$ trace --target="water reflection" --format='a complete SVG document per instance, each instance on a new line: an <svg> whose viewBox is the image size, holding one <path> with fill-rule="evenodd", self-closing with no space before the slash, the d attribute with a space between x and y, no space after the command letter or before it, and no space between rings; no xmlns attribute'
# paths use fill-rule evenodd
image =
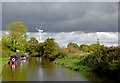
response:
<svg viewBox="0 0 120 83"><path fill-rule="evenodd" d="M18 64L7 65L4 70L2 76L2 80L5 81L104 81L104 80L100 78L95 74L91 72L76 72L62 67L58 66L55 65L48 60L46 59L42 60L41 58L29 58L29 60L23 60Z"/></svg>
<svg viewBox="0 0 120 83"><path fill-rule="evenodd" d="M37 57L38 64L40 62L41 63L42 62L42 58L41 57Z"/></svg>
<svg viewBox="0 0 120 83"><path fill-rule="evenodd" d="M23 63L27 61L28 60L21 60L21 63Z"/></svg>
<svg viewBox="0 0 120 83"><path fill-rule="evenodd" d="M9 65L11 69L16 69L18 66L18 64L11 64Z"/></svg>
<svg viewBox="0 0 120 83"><path fill-rule="evenodd" d="M24 64L22 62L17 64L13 64L7 65L3 71L2 77L2 81L28 81L28 79L29 67L27 65L21 65L21 63ZM26 62L25 64L27 64Z"/></svg>

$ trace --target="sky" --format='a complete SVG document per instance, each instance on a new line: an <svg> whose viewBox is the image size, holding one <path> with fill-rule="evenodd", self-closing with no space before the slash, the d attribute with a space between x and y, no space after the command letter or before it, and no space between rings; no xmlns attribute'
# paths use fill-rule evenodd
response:
<svg viewBox="0 0 120 83"><path fill-rule="evenodd" d="M41 24L43 24L42 29L44 30L42 40L43 38L43 42L47 37L51 37L55 38L55 41L58 42L59 45L62 46L66 47L69 42L73 42L79 44L77 45L83 44L87 44L96 43L96 40L99 39L101 44L106 44L104 45L109 46L113 45L116 46L118 41L118 3L116 2L112 2L113 0L110 2L107 2L111 0L105 0L105 2L102 0L97 0L102 2L99 2L98 2L94 0L88 0L85 2L82 1L84 0L74 0L77 2L73 2L73 0L64 0L67 2L60 2L57 0L59 2L55 2L52 0L53 2L38 2L38 0L35 0L33 3L33 0L24 0L27 2L16 2L14 0L9 0L14 2L9 2L8 1L8 0L3 0L2 7L2 31L5 31L6 26L7 26L11 23L17 21L22 21L25 26L27 26L29 32L27 33L29 36L28 40L31 37L36 37L39 41L38 33L36 29L34 28L39 28ZM20 0L16 0L17 1L21 1ZM47 1L49 0L44 0Z"/></svg>
<svg viewBox="0 0 120 83"><path fill-rule="evenodd" d="M78 44L80 46L81 44L85 44L90 45L94 43L97 43L97 38L99 38L99 41L101 45L110 46L117 46L118 44L118 32L102 32L86 33L78 31L73 31L71 32L55 32L57 33L51 32L46 32L42 33L42 41L44 42L45 39L49 37L49 38L53 38L56 40L54 41L58 43L60 47L67 47L68 43L72 42ZM35 37L39 42L39 32L27 32L28 38L27 40L30 40L31 37ZM8 34L8 32L4 32L7 34Z"/></svg>
<svg viewBox="0 0 120 83"><path fill-rule="evenodd" d="M43 23L43 25L42 30L43 28L45 32L69 32L74 31L93 32L117 32L118 30L118 23L117 25L118 17L118 3L116 2L3 2L2 7L2 29L5 30L6 26L7 26L11 23L17 21L22 21L27 28L28 28L30 32L36 31L35 28L39 28L41 23Z"/></svg>
<svg viewBox="0 0 120 83"><path fill-rule="evenodd" d="M90 45L94 43L97 43L97 39L99 38L99 41L101 45L110 46L118 46L118 32L100 32L90 33L86 33L78 31L77 32L75 31L71 32L59 32L55 33L51 32L45 32L42 34L42 38L43 42L46 38L50 37L48 38L54 38L57 43L58 43L60 47L67 47L68 43L70 43L70 42L78 44L80 46L81 44L85 44ZM30 32L26 34L30 35L29 36L28 39L29 41L30 37L35 37L38 41L39 39L39 33L34 32Z"/></svg>

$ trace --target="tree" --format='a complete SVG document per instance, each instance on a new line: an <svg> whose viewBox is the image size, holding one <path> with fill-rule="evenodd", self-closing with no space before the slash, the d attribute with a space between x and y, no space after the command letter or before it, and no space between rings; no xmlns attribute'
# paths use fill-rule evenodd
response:
<svg viewBox="0 0 120 83"><path fill-rule="evenodd" d="M30 43L29 49L28 47L27 51L31 53L29 54L31 54L35 52L37 48L37 46L39 43L37 39L33 37L32 36L28 42Z"/></svg>
<svg viewBox="0 0 120 83"><path fill-rule="evenodd" d="M88 52L89 52L89 48L87 46L83 46L82 49L83 51Z"/></svg>
<svg viewBox="0 0 120 83"><path fill-rule="evenodd" d="M76 44L71 42L66 46L68 47L72 47L76 48L80 47Z"/></svg>
<svg viewBox="0 0 120 83"><path fill-rule="evenodd" d="M81 44L79 48L81 51L83 47L83 46L87 46L85 44Z"/></svg>
<svg viewBox="0 0 120 83"><path fill-rule="evenodd" d="M96 43L92 44L89 46L91 52L92 51L97 51L98 47L98 44L94 44Z"/></svg>
<svg viewBox="0 0 120 83"><path fill-rule="evenodd" d="M17 51L15 50L20 50L24 52L27 50L25 49L29 47L29 43L27 41L27 37L28 37L26 33L27 31L27 27L25 27L23 23L19 21L18 22L14 22L8 26L7 27L6 29L8 30L8 34L6 34L4 33L2 40L2 44L3 48L7 48L15 52Z"/></svg>
<svg viewBox="0 0 120 83"><path fill-rule="evenodd" d="M41 55L44 55L44 43L41 43L37 44L37 49L36 50L39 54L39 55L43 56Z"/></svg>
<svg viewBox="0 0 120 83"><path fill-rule="evenodd" d="M55 41L54 43L54 38L47 38L44 43L44 55L43 56L50 59L50 60L54 60L57 56L59 52L59 47L57 43Z"/></svg>
<svg viewBox="0 0 120 83"><path fill-rule="evenodd" d="M29 45L35 45L39 43L37 39L33 37L32 36L28 42L31 44Z"/></svg>
<svg viewBox="0 0 120 83"><path fill-rule="evenodd" d="M79 48L81 50L87 52L89 52L89 46L84 44L81 44Z"/></svg>

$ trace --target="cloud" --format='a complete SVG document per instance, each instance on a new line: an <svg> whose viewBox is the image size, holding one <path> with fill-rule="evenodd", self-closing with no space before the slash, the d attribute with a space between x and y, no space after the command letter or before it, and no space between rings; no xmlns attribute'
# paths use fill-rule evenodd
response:
<svg viewBox="0 0 120 83"><path fill-rule="evenodd" d="M118 46L118 32L98 32L92 33L94 32L90 33L87 33L78 31L75 31L71 32L58 32L60 33L56 32L58 33L52 32L43 32L42 35L42 39L43 43L46 39L46 38L50 37L48 38L54 38L55 40L59 45L59 46L63 47L67 47L67 45L71 42L79 44L77 45L85 44L89 45L95 43L97 43L97 40L98 38L101 45L109 46L113 46L111 45L116 46ZM39 32L27 32L28 38L27 40L30 40L31 37L35 37L39 42ZM0 40L2 37L2 35L0 35ZM0 33L2 33L1 30ZM6 30L5 32L7 33Z"/></svg>
<svg viewBox="0 0 120 83"><path fill-rule="evenodd" d="M78 31L73 31L75 32L62 32L56 33L50 32L52 33L44 32L43 35L43 40L44 42L46 38L51 37L49 38L54 38L57 43L62 47L66 47L68 44L69 43L71 42L76 43L79 45L84 44L91 45L89 44L96 43L98 38L101 45L104 44L106 46L113 46L111 45L116 46L118 45L118 32L100 32L90 33L86 33ZM39 33L34 32L30 32L28 33L29 37L28 39L30 39L30 37L34 37L38 39L36 40L39 40Z"/></svg>
<svg viewBox="0 0 120 83"><path fill-rule="evenodd" d="M45 32L68 32L75 31L94 32L117 32L118 30L118 22L117 24L118 18L118 14L117 6L118 4L114 2L79 2L75 3L65 2L67 3L61 2L36 2L13 2L3 2L3 12L2 10L3 16L3 20L2 18L3 26L3 30L5 30L5 27L9 25L11 23L15 21L23 21L24 24L31 32L36 31L35 28L39 28L39 27L42 21L43 23L43 28Z"/></svg>

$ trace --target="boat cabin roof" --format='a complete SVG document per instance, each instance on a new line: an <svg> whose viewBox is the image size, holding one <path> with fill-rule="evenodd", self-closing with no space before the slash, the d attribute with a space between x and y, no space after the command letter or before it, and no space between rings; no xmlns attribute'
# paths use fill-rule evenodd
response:
<svg viewBox="0 0 120 83"><path fill-rule="evenodd" d="M21 57L25 57L27 56L23 54Z"/></svg>
<svg viewBox="0 0 120 83"><path fill-rule="evenodd" d="M14 55L9 58L19 58L21 56L19 55Z"/></svg>

